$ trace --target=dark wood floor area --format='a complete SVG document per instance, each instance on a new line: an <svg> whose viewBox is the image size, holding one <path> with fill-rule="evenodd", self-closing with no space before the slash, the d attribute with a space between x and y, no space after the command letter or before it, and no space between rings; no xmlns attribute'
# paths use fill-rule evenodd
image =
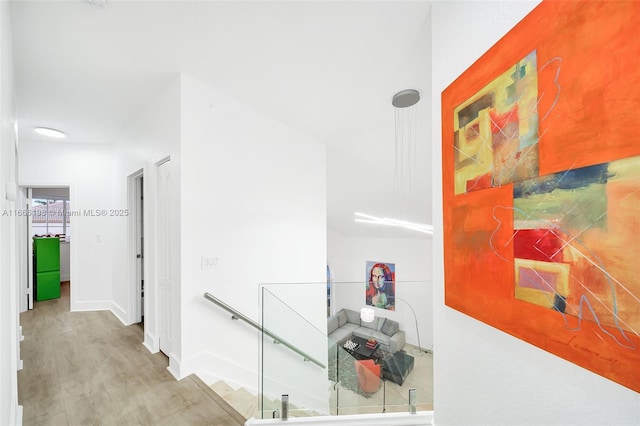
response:
<svg viewBox="0 0 640 426"><path fill-rule="evenodd" d="M35 425L206 425L232 426L245 424L243 417L213 393L210 388L193 375L178 382L167 370L168 360L162 353L150 354L142 344L142 328L136 325L125 327L111 312L69 312L69 284L62 285L62 298L36 303L34 310L21 314L24 340L21 344L21 356L24 362L23 370L18 373L19 402L23 407L23 422L24 426Z"/></svg>

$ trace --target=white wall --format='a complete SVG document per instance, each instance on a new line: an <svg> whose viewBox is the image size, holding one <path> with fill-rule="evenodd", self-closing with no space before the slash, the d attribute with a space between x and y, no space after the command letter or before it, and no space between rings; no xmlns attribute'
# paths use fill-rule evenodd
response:
<svg viewBox="0 0 640 426"><path fill-rule="evenodd" d="M496 424L513 425L535 424L556 425L591 425L640 424L640 395L630 390L444 306L442 235L440 230L434 237L434 308L435 312L434 347L434 390L435 424L442 425ZM435 2L432 7L433 43L433 141L442 141L440 94L446 87L532 9L538 2L470 2ZM434 199L434 223L437 231L442 229L441 172L441 147L439 143L433 143L433 181L436 189Z"/></svg>
<svg viewBox="0 0 640 426"><path fill-rule="evenodd" d="M326 206L325 149L322 145L230 97L187 76L182 77L182 118L181 151L183 166L181 178L182 224L182 374L200 370L206 382L224 378L233 384L255 389L257 385L259 333L245 324L229 320L231 316L203 298L205 292L211 293L260 323L259 285L265 283L323 282L325 278L326 252ZM318 294L292 292L286 302L299 312L309 312L309 321L322 330L327 328L322 287L318 286ZM218 265L211 269L201 269L201 256L218 258Z"/></svg>
<svg viewBox="0 0 640 426"><path fill-rule="evenodd" d="M113 209L111 188L112 172L112 146L76 144L52 141L48 143L29 142L25 140L28 135L22 135L19 152L19 185L24 187L39 186L70 186L71 211L75 213L71 218L73 241L70 247L71 311L112 309L112 250L114 217L98 215L100 210L109 210Z"/></svg>
<svg viewBox="0 0 640 426"><path fill-rule="evenodd" d="M396 296L408 302L415 312L419 327L420 344L423 349L431 349L433 345L433 298L432 268L433 244L431 238L400 239L362 238L346 237L332 230L328 230L328 260L332 273L334 298L333 303L334 313L343 308L358 310L365 305L366 261L377 261L395 263L396 271ZM396 301L396 312L375 308L376 315L397 320L406 334L407 343L418 346L418 341L414 317L410 309L401 301Z"/></svg>
<svg viewBox="0 0 640 426"><path fill-rule="evenodd" d="M70 248L71 244L68 242L60 242L60 280L61 282L70 280Z"/></svg>
<svg viewBox="0 0 640 426"><path fill-rule="evenodd" d="M20 335L18 307L19 301L17 279L17 268L15 218L11 213L16 207L15 201L7 199L7 191L16 190L16 135L14 130L15 110L13 79L13 65L11 43L11 32L8 2L1 2L0 7L0 86L0 205L2 209L0 220L0 292L0 424L7 425L21 424L21 408L18 404L17 371L21 366L19 351L19 341Z"/></svg>
<svg viewBox="0 0 640 426"><path fill-rule="evenodd" d="M176 178L179 179L180 125L180 78L177 74L170 77L166 85L131 121L127 128L114 144L114 178L112 183L113 199L113 209L130 209L128 180L130 176L142 170L144 175L144 253L145 309L144 344L151 352L159 351L158 285L156 270L156 238L157 216L156 197L157 185L156 164L169 156L176 169ZM132 215L119 220L114 231L113 257L114 261L114 302L116 315L126 324L132 324L138 320L134 316L135 309L134 305L136 288L135 277L131 275L136 253L128 250L129 238L133 232ZM179 325L179 305L168 314ZM176 208L179 208L179 195L174 193ZM179 271L179 256L174 259L178 264L176 271ZM178 239L175 243L175 248L179 249L180 243ZM179 228L179 221L173 227Z"/></svg>

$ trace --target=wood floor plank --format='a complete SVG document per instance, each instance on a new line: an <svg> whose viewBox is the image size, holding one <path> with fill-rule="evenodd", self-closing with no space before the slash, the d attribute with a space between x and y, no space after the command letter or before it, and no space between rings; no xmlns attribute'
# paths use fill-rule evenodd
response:
<svg viewBox="0 0 640 426"><path fill-rule="evenodd" d="M25 340L20 344L24 367L18 374L19 402L23 407L23 425L205 425L236 426L244 424L244 419L220 399L216 400L195 380L187 378L177 382L167 370L168 360L162 353L150 354L142 344L143 334L139 325L125 327L109 312L69 312L69 288L63 284L61 298L42 302L35 302L35 309L21 314L21 323Z"/></svg>

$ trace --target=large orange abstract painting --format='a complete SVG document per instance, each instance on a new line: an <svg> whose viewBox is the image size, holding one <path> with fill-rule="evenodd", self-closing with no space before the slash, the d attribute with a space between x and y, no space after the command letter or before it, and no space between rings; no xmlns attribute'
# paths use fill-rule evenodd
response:
<svg viewBox="0 0 640 426"><path fill-rule="evenodd" d="M445 301L446 305L640 393L640 126L637 119L640 108L640 1L544 1L480 58L442 93Z"/></svg>

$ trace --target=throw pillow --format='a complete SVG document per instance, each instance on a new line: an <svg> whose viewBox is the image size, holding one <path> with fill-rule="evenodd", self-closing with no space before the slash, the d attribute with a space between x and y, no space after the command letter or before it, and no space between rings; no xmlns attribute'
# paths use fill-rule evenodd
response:
<svg viewBox="0 0 640 426"><path fill-rule="evenodd" d="M381 331L383 327L385 322L386 322L386 318L382 317L379 320L378 324L377 331Z"/></svg>
<svg viewBox="0 0 640 426"><path fill-rule="evenodd" d="M397 332L399 331L399 323L395 321L391 320L387 318L381 330L380 331L386 335L391 336L392 336Z"/></svg>
<svg viewBox="0 0 640 426"><path fill-rule="evenodd" d="M347 323L348 321L346 313L342 310L337 314L339 325L339 327L341 327Z"/></svg>
<svg viewBox="0 0 640 426"><path fill-rule="evenodd" d="M336 330L339 326L339 323L338 316L330 316L327 322L327 333L329 334Z"/></svg>
<svg viewBox="0 0 640 426"><path fill-rule="evenodd" d="M344 310L347 316L347 319L349 323L360 324L360 312L355 311L347 309Z"/></svg>

